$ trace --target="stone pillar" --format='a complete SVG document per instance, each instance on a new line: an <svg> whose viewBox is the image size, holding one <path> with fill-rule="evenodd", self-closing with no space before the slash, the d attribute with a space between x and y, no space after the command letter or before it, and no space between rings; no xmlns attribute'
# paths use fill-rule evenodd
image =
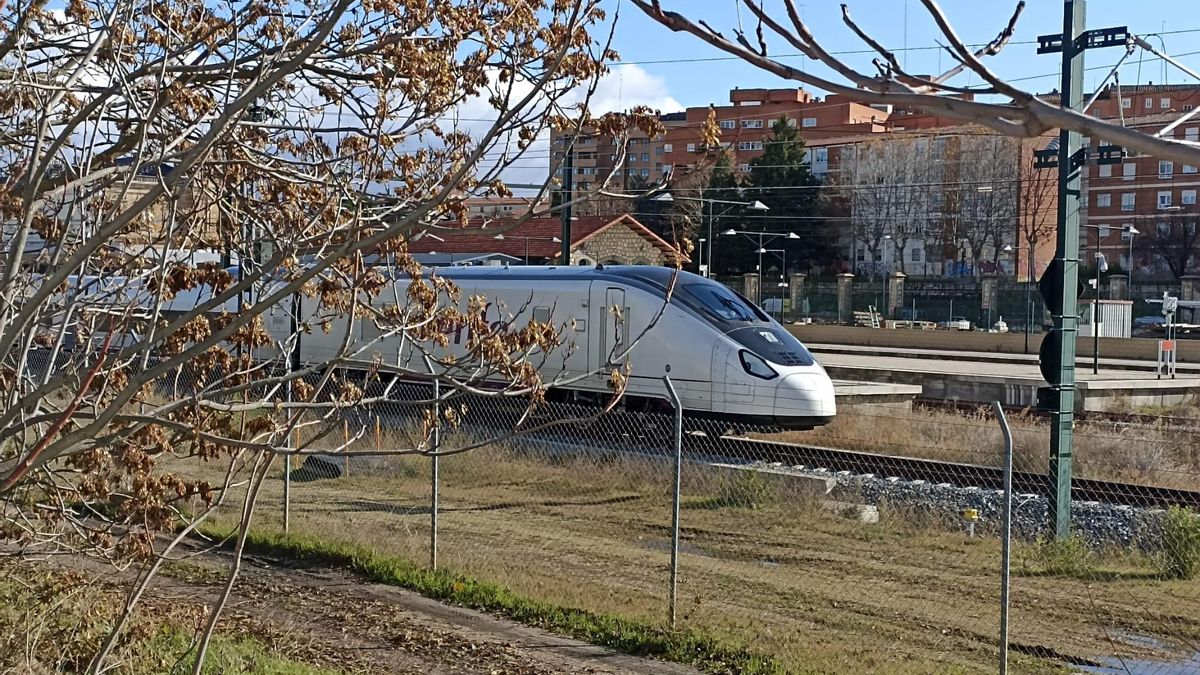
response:
<svg viewBox="0 0 1200 675"><path fill-rule="evenodd" d="M743 275L744 281L744 290L743 295L755 303L761 306L762 302L760 287L759 273L747 273Z"/></svg>
<svg viewBox="0 0 1200 675"><path fill-rule="evenodd" d="M991 329L992 325L998 320L998 292L999 280L998 276L989 274L981 277L980 287L981 297L981 315L978 322L985 324L985 329Z"/></svg>
<svg viewBox="0 0 1200 675"><path fill-rule="evenodd" d="M853 324L853 283L854 275L850 273L842 273L837 276L837 293L838 319L839 323L848 325Z"/></svg>
<svg viewBox="0 0 1200 675"><path fill-rule="evenodd" d="M788 281L788 295L791 307L791 314L790 318L794 321L798 318L806 315L803 305L806 298L805 291L806 274L792 274Z"/></svg>
<svg viewBox="0 0 1200 675"><path fill-rule="evenodd" d="M904 307L905 283L906 276L903 272L897 271L889 275L887 279L887 306L888 316L894 319L899 319L899 311Z"/></svg>
<svg viewBox="0 0 1200 675"><path fill-rule="evenodd" d="M1128 275L1113 274L1109 276L1109 299L1114 300L1128 300Z"/></svg>
<svg viewBox="0 0 1200 675"><path fill-rule="evenodd" d="M1186 275L1180 278L1181 288L1179 296L1179 300L1200 300L1200 275ZM1179 308L1176 320L1180 322L1191 323L1196 323L1196 319L1198 312L1193 308Z"/></svg>

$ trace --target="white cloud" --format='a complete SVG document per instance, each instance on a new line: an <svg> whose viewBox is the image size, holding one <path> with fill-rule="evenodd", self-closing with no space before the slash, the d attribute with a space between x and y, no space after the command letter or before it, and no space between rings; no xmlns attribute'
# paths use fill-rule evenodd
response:
<svg viewBox="0 0 1200 675"><path fill-rule="evenodd" d="M645 105L664 113L681 111L685 108L670 95L666 81L663 77L652 75L635 64L622 64L614 67L600 79L589 106L594 114L626 110L637 105Z"/></svg>

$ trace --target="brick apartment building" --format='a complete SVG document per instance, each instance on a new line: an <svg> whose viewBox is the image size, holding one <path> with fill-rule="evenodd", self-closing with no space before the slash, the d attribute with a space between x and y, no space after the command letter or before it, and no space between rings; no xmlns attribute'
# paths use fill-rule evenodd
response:
<svg viewBox="0 0 1200 675"><path fill-rule="evenodd" d="M1138 245L1137 237L1153 236L1156 231L1182 226L1180 220L1194 221L1197 216L1197 193L1200 188L1200 169L1143 155L1126 157L1121 164L1088 167L1085 183L1087 203L1081 218L1081 246L1085 263L1091 265L1096 251L1102 252L1109 261L1118 262L1122 270L1131 270L1135 281L1170 276L1165 259ZM1193 85L1147 85L1111 88L1102 92L1090 112L1099 118L1122 121L1127 126L1154 134L1200 104L1200 87ZM1168 134L1180 140L1200 141L1200 120L1199 116L1178 126Z"/></svg>

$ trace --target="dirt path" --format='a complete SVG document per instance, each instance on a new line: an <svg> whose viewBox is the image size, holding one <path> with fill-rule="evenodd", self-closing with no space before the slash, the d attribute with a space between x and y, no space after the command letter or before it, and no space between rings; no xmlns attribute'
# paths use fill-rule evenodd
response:
<svg viewBox="0 0 1200 675"><path fill-rule="evenodd" d="M463 608L445 605L399 588L368 582L339 570L296 567L285 561L256 555L245 557L242 572L221 624L221 630L250 635L269 644L285 646L280 655L314 665L331 666L355 673L534 675L565 673L592 673L604 675L695 675L698 671L680 665L629 656ZM154 582L146 603L212 604L218 596L231 557L226 553L210 553L173 566Z"/></svg>

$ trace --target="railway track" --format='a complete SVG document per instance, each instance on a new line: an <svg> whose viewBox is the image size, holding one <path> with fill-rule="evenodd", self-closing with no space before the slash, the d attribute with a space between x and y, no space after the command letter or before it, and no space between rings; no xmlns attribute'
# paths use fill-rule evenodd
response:
<svg viewBox="0 0 1200 675"><path fill-rule="evenodd" d="M985 489L1003 489L1003 467L953 462L863 451L781 442L765 438L753 438L731 432L726 425L706 420L685 419L684 458L692 462L735 464L769 462L877 476ZM572 449L668 457L673 451L673 416L654 413L614 411L591 424L522 434L523 442L555 447L555 453ZM1085 478L1072 479L1073 499L1144 508L1163 508L1173 505L1200 510L1200 491ZM517 401L471 401L468 397L467 406L477 412L487 409L487 416L472 419L472 429L500 435L513 426L519 417L523 406ZM1013 475L1014 492L1048 497L1054 490L1049 475L1018 470ZM533 426L558 419L589 415L590 407L557 405L541 409L527 424ZM396 424L402 420L392 415L384 424Z"/></svg>

